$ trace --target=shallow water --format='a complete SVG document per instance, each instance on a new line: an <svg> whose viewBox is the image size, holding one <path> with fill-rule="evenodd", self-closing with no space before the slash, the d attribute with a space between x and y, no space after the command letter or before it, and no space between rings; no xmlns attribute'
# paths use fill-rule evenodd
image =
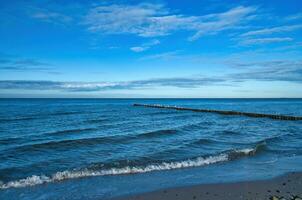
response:
<svg viewBox="0 0 302 200"><path fill-rule="evenodd" d="M132 107L133 103L173 105L188 107L290 115L302 116L302 99L0 99L0 199L100 199L170 187L202 183L223 182L267 178L291 171L302 170L302 121L284 121L262 118L252 118L241 116L226 116L208 113L197 113L186 111L165 110L152 108Z"/></svg>

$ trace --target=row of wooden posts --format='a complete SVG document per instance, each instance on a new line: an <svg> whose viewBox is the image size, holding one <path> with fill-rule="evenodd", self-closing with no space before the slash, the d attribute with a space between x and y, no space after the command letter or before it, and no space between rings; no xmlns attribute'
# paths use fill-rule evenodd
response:
<svg viewBox="0 0 302 200"><path fill-rule="evenodd" d="M215 110L209 109L189 108L173 106L164 105L154 104L141 104L135 103L137 104L133 104L133 106L138 106L154 108L169 109L178 110L191 111L196 112L200 112L215 113L225 115L236 115L252 117L259 118L268 118L280 120L302 120L302 117L300 116L293 116L279 115L271 114L255 113L245 112L233 111Z"/></svg>

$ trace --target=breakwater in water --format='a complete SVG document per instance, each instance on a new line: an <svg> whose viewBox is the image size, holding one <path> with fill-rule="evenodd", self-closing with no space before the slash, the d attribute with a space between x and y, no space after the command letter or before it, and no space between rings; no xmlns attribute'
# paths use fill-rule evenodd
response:
<svg viewBox="0 0 302 200"><path fill-rule="evenodd" d="M290 116L282 115L268 114L258 113L244 112L234 111L216 110L208 109L188 108L175 106L171 106L155 104L138 104L136 103L132 105L135 106L137 106L154 108L169 109L178 110L191 111L196 112L200 112L215 113L225 115L237 115L250 117L259 118L269 118L279 120L294 120L292 121L298 120L302 120L302 116Z"/></svg>

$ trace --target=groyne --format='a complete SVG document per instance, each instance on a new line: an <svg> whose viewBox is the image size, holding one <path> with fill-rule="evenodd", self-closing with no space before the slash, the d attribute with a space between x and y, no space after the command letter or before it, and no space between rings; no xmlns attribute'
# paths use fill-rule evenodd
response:
<svg viewBox="0 0 302 200"><path fill-rule="evenodd" d="M174 106L165 105L153 104L140 104L136 103L132 105L135 106L145 107L154 108L165 109L180 110L187 111L200 112L211 113L215 113L223 115L237 115L250 117L259 118L269 118L279 120L291 120L293 121L298 120L302 120L302 116L291 116L272 114L254 113L248 112L230 111L220 110L204 109L194 108L190 108Z"/></svg>

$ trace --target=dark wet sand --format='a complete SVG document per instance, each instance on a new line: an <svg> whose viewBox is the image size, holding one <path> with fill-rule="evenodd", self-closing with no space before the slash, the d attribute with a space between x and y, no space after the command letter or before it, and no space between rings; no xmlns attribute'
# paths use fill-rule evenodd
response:
<svg viewBox="0 0 302 200"><path fill-rule="evenodd" d="M234 183L216 184L206 184L188 187L166 189L148 193L141 194L133 196L126 197L115 199L118 200L192 200L196 199L209 200L234 200L238 199L249 200L267 200L271 199L275 200L280 199L291 199L302 200L302 172L294 172L273 179L260 181L251 181Z"/></svg>

